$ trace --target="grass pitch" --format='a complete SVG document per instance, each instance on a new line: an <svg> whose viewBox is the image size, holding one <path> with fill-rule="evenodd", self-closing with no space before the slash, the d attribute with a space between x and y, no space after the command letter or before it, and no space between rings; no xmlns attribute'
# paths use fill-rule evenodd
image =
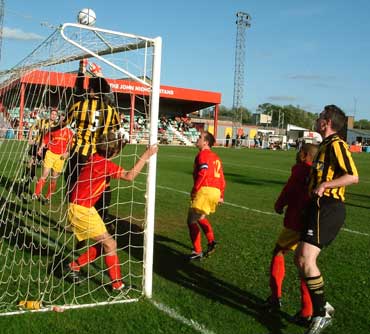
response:
<svg viewBox="0 0 370 334"><path fill-rule="evenodd" d="M186 256L191 249L186 223L186 218L192 181L192 164L197 152L195 148L161 146L158 159L153 297L151 301L143 299L136 303L67 311L63 313L35 313L0 318L0 333L104 333L201 333L300 334L305 329L289 323L289 317L299 309L299 282L291 253L286 258L286 276L283 292L283 307L279 315L268 314L258 306L269 294L268 271L272 250L282 225L282 216L273 213L273 204L287 179L294 161L295 151L280 151L215 148L223 161L227 186L224 204L210 217L219 246L212 256L202 261L188 263ZM370 154L363 153L354 156L360 175L360 184L347 188L347 214L346 225L332 245L323 251L319 258L319 265L325 280L327 298L336 309L334 325L324 332L330 334L369 333L370 323L369 255L370 237L369 215L370 211ZM204 247L206 242L203 236Z"/></svg>

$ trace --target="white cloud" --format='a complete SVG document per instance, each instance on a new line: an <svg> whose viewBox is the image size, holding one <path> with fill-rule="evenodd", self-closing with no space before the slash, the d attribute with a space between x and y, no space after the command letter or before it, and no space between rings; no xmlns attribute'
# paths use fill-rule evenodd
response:
<svg viewBox="0 0 370 334"><path fill-rule="evenodd" d="M278 96L270 96L269 95L268 100L275 101L297 101L298 99L297 97L291 96L287 96L282 95Z"/></svg>
<svg viewBox="0 0 370 334"><path fill-rule="evenodd" d="M297 75L292 75L287 78L294 80L298 80L313 81L332 80L336 79L335 76L328 76L318 75L312 74L314 75L299 74L295 74Z"/></svg>
<svg viewBox="0 0 370 334"><path fill-rule="evenodd" d="M20 29L14 28L16 29L5 27L4 26L2 35L3 39L23 40L41 40L45 38L35 33L25 32Z"/></svg>

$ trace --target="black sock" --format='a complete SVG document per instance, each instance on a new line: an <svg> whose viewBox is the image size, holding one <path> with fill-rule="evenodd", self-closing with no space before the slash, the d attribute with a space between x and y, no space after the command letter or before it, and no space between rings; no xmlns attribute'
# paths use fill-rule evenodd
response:
<svg viewBox="0 0 370 334"><path fill-rule="evenodd" d="M326 313L325 308L324 284L324 282L322 276L320 275L321 276L311 277L307 277L305 278L310 295L313 307L313 316L325 316Z"/></svg>

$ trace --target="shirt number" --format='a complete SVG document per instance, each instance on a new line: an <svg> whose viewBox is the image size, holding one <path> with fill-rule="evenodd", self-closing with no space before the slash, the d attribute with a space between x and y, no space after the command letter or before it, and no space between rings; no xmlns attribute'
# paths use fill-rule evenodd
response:
<svg viewBox="0 0 370 334"><path fill-rule="evenodd" d="M99 128L100 124L100 113L102 112L98 111L93 112L92 123L90 127L90 131L93 132L94 132Z"/></svg>
<svg viewBox="0 0 370 334"><path fill-rule="evenodd" d="M220 172L221 168L221 164L220 160L216 160L213 162L214 166L214 177L216 178L220 178L221 174Z"/></svg>

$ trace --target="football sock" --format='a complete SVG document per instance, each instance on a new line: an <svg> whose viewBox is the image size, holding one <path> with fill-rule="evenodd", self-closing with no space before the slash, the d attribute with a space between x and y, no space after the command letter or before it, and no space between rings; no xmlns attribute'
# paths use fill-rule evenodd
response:
<svg viewBox="0 0 370 334"><path fill-rule="evenodd" d="M42 178L40 178L37 182L35 188L35 195L40 196L41 193L46 181L46 179Z"/></svg>
<svg viewBox="0 0 370 334"><path fill-rule="evenodd" d="M32 163L32 167L31 165L29 176L30 174L31 179L33 179L36 175L37 164L35 162L33 165Z"/></svg>
<svg viewBox="0 0 370 334"><path fill-rule="evenodd" d="M311 299L307 285L304 279L301 279L300 283L301 299L301 316L306 318L312 316L312 304Z"/></svg>
<svg viewBox="0 0 370 334"><path fill-rule="evenodd" d="M190 223L192 224L188 224L190 236L193 246L193 248L196 253L200 253L202 251L201 242L201 237L200 230L197 224L195 223Z"/></svg>
<svg viewBox="0 0 370 334"><path fill-rule="evenodd" d="M208 241L208 243L210 243L214 241L214 235L212 227L210 223L207 218L203 218L198 220L199 224L200 225L202 229L205 234Z"/></svg>
<svg viewBox="0 0 370 334"><path fill-rule="evenodd" d="M285 260L283 255L275 255L272 259L270 267L270 286L273 298L281 298L282 294L282 286L285 274Z"/></svg>
<svg viewBox="0 0 370 334"><path fill-rule="evenodd" d="M91 262L94 261L101 252L101 248L99 244L98 244L90 247L89 247L85 253L81 254L75 262L72 262L71 267L74 270L78 270L82 267Z"/></svg>
<svg viewBox="0 0 370 334"><path fill-rule="evenodd" d="M48 199L50 199L51 195L54 193L57 186L57 184L56 180L50 180L48 190L46 197Z"/></svg>
<svg viewBox="0 0 370 334"><path fill-rule="evenodd" d="M320 275L321 276L311 277L307 277L305 278L311 299L313 308L313 316L319 316L324 317L326 313L325 309L324 282L322 276Z"/></svg>
<svg viewBox="0 0 370 334"><path fill-rule="evenodd" d="M23 171L22 179L23 178L28 178L30 176L31 172L31 168L27 167L25 167Z"/></svg>
<svg viewBox="0 0 370 334"><path fill-rule="evenodd" d="M119 259L117 255L106 255L105 258L105 262L108 269L108 273L111 279L111 281L114 281L121 280L121 275L120 264Z"/></svg>

